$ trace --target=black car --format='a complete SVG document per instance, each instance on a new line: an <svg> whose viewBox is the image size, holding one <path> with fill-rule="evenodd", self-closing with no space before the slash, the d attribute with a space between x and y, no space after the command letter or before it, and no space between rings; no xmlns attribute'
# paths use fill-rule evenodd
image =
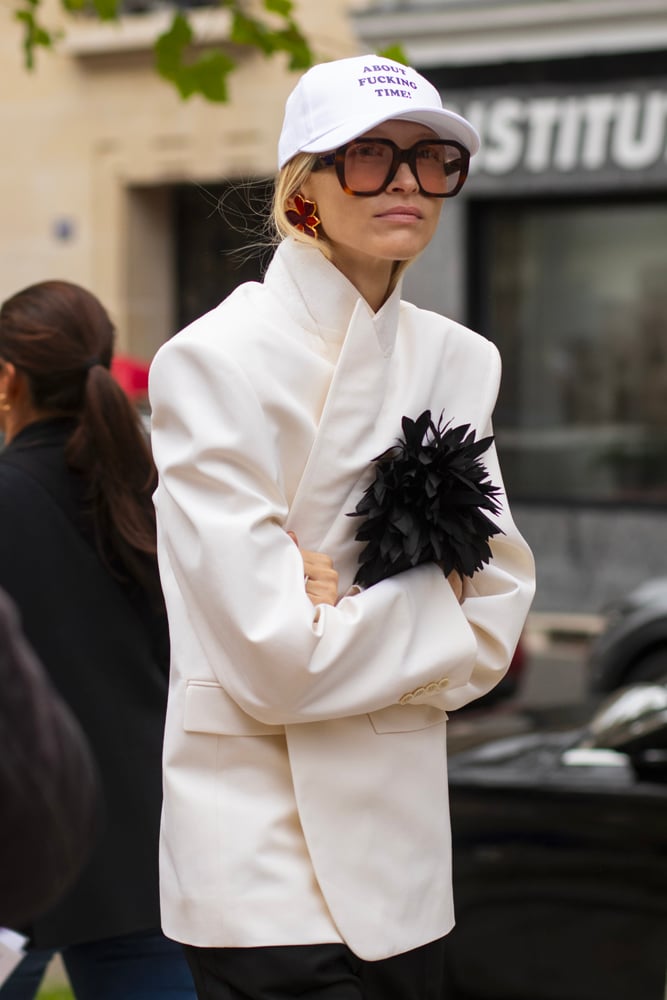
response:
<svg viewBox="0 0 667 1000"><path fill-rule="evenodd" d="M616 692L583 726L545 730L540 717L522 719L514 734L457 752L457 719L450 722L450 773L456 926L447 939L446 987L442 1000L665 1000L667 961L667 685L646 684ZM464 740L470 742L470 723L463 719Z"/></svg>
<svg viewBox="0 0 667 1000"><path fill-rule="evenodd" d="M632 682L660 680L667 677L667 578L655 578L647 581L607 608L605 628L589 648L589 673L591 690L597 692L608 692Z"/></svg>

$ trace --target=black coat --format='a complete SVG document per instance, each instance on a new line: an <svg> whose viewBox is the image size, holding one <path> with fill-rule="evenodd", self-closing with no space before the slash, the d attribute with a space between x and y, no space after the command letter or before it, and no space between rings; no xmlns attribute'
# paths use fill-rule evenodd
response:
<svg viewBox="0 0 667 1000"><path fill-rule="evenodd" d="M92 747L104 791L105 823L91 859L73 888L53 909L35 921L29 930L34 946L58 946L159 927L158 842L161 801L161 753L168 678L168 636L164 607L135 586L119 583L99 557L93 545L83 504L84 482L66 467L63 448L73 425L69 421L55 420L28 425L0 454L0 584L18 605L25 633L55 685L79 721Z"/></svg>
<svg viewBox="0 0 667 1000"><path fill-rule="evenodd" d="M16 612L8 598L0 592L0 817L0 926L17 927L54 904L77 877L88 858L96 836L99 796L96 772L87 741L69 709L55 691L20 629Z"/></svg>

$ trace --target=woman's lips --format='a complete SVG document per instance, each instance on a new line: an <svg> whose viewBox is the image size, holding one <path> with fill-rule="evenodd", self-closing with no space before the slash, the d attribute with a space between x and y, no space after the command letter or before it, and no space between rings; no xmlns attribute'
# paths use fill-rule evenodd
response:
<svg viewBox="0 0 667 1000"><path fill-rule="evenodd" d="M399 221L419 221L422 217L420 212L415 206L409 206L397 205L376 214L377 218Z"/></svg>

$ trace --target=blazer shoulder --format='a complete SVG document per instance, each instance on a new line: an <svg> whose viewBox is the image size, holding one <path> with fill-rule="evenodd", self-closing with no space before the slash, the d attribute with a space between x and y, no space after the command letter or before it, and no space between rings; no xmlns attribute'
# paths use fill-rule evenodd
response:
<svg viewBox="0 0 667 1000"><path fill-rule="evenodd" d="M246 330L257 312L261 312L267 297L265 286L259 282L245 282L235 289L215 307L197 318L176 333L157 350L153 363L163 355L169 355L180 349L186 349L191 345L199 347L208 345L212 347L223 346L229 341L233 340L235 334Z"/></svg>
<svg viewBox="0 0 667 1000"><path fill-rule="evenodd" d="M460 323L438 313L420 308L404 300L401 304L401 328L410 336L414 337L422 352L430 353L432 365L437 366L440 360L445 360L448 366L454 365L461 374L467 371L474 373L476 381L487 381L494 394L500 381L502 365L500 354L495 344L486 337Z"/></svg>
<svg viewBox="0 0 667 1000"><path fill-rule="evenodd" d="M242 406L240 413L255 408L262 393L257 384L272 358L284 359L289 351L294 351L295 331L298 327L285 311L285 307L265 285L257 282L247 282L239 287L214 309L200 317L164 344L154 356L149 373L149 397L152 404L163 399L168 387L196 384L201 392L210 392L218 397L218 405Z"/></svg>
<svg viewBox="0 0 667 1000"><path fill-rule="evenodd" d="M450 318L434 311L421 308L407 301L401 300L401 317L403 322L412 327L428 328L437 336L448 337L476 347L479 351L487 353L490 357L499 353L495 344L485 336Z"/></svg>

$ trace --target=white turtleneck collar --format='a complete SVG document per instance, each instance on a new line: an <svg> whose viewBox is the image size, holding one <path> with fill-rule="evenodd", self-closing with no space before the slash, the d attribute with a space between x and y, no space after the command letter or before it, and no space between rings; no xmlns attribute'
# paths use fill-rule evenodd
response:
<svg viewBox="0 0 667 1000"><path fill-rule="evenodd" d="M375 329L382 352L387 355L392 353L397 331L401 288L401 281L380 309L375 313L348 278L332 264L316 246L311 247L287 238L278 247L266 274L264 284L271 291L275 291L288 305L299 325L315 333L328 343L341 345L353 314L360 302L366 309Z"/></svg>

